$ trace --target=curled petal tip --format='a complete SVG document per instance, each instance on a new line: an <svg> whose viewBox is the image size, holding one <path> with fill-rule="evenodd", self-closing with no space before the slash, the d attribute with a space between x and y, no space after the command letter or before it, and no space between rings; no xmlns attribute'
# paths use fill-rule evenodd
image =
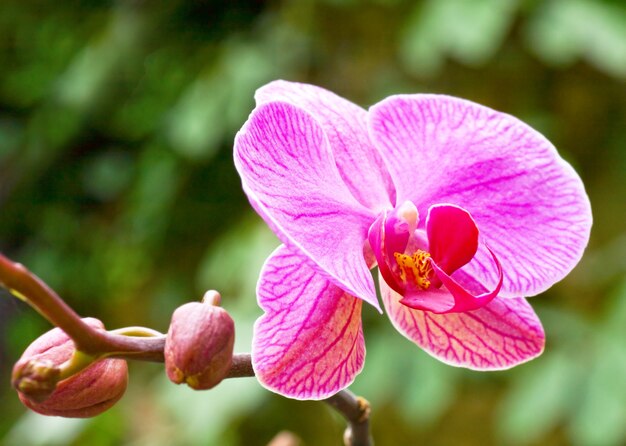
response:
<svg viewBox="0 0 626 446"><path fill-rule="evenodd" d="M442 283L452 295L454 298L454 306L445 312L463 312L475 310L484 306L494 299L499 293L503 283L503 273L501 265L498 259L491 249L487 247L492 257L497 269L498 277L498 282L493 290L481 293L476 295L466 289L438 266L435 262L431 262L437 276Z"/></svg>

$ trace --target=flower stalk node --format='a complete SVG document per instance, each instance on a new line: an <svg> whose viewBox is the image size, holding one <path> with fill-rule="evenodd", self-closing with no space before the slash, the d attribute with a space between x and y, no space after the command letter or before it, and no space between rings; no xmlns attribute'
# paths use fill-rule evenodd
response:
<svg viewBox="0 0 626 446"><path fill-rule="evenodd" d="M358 408L361 412L361 416L358 418L358 422L362 423L366 421L370 418L371 410L371 406L368 400L360 396L357 396L357 400Z"/></svg>

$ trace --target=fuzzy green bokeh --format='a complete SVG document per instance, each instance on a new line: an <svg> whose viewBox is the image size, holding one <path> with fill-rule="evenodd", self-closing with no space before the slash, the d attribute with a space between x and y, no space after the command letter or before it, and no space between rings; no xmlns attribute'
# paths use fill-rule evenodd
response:
<svg viewBox="0 0 626 446"><path fill-rule="evenodd" d="M237 351L249 351L253 321L261 314L253 294L261 264L278 242L249 208L232 163L233 137L253 106L253 90L272 79L282 78L318 84L366 107L395 92L438 92L464 97L519 117L546 135L583 178L592 203L595 227L584 259L568 278L533 303L550 339L542 358L508 372L481 374L445 367L393 334L391 327L371 310L365 311L367 366L352 388L369 399L373 407L372 429L378 445L419 444L618 445L626 442L626 263L626 150L626 9L619 0L549 0L544 2L483 0L375 0L233 1L81 1L3 0L0 11L0 250L27 266L57 290L83 316L97 317L110 328L142 324L166 331L172 311L185 301L199 299L207 288L218 289L237 326ZM308 444L338 444L344 426L323 404L285 400L264 390L253 379L227 380L208 392L195 392L170 384L161 365L133 364L127 395L114 409L90 421L47 418L25 412L9 383L10 369L25 347L50 326L29 308L2 291L0 305L0 443L11 445L57 445L178 444L265 445L281 430L290 430ZM244 262L248 273L242 278L239 270Z"/></svg>

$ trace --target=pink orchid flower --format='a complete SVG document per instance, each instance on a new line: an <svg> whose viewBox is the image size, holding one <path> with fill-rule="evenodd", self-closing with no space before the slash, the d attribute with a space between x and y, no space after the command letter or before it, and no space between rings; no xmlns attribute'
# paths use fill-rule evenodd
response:
<svg viewBox="0 0 626 446"><path fill-rule="evenodd" d="M448 96L424 94L392 96L365 110L319 87L276 80L256 91L257 106L235 139L235 162L245 192L254 208L284 243L265 262L258 285L258 302L265 313L255 324L252 359L258 380L271 391L297 399L323 399L348 386L363 367L365 350L360 311L363 300L381 311L370 269L377 265L383 305L392 323L401 333L431 355L448 364L479 370L505 369L534 358L543 352L545 338L541 323L524 297L539 294L564 277L578 262L587 243L592 220L589 202L580 178L543 136L516 118L468 101Z"/></svg>

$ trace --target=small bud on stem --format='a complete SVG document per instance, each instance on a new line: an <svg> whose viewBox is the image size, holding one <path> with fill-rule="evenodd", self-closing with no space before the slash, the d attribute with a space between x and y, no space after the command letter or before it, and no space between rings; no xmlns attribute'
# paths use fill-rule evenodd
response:
<svg viewBox="0 0 626 446"><path fill-rule="evenodd" d="M166 339L164 352L166 371L170 380L177 384L186 383L194 389L199 390L209 389L215 386L226 377L231 367L234 342L234 323L231 317L223 308L216 306L220 301L220 295L215 291L209 291L205 295L202 303L194 302L183 305L174 312Z"/></svg>
<svg viewBox="0 0 626 446"><path fill-rule="evenodd" d="M12 382L22 403L34 411L46 415L81 418L95 416L105 411L118 401L124 393L127 383L127 362L120 359L98 359L76 351L74 344L67 334L57 327L37 338L26 350L13 369ZM99 321L92 318L86 318L82 320L91 327L102 330L105 326Z"/></svg>

